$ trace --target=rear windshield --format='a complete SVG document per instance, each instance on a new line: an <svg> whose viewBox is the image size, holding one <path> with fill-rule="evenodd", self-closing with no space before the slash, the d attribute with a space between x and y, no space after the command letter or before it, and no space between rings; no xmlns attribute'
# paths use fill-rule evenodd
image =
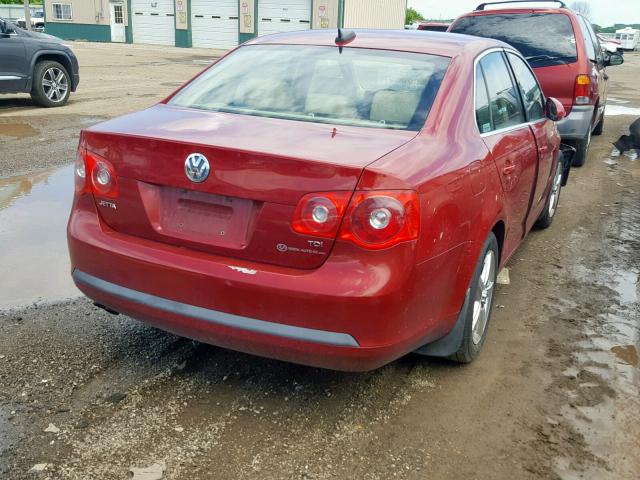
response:
<svg viewBox="0 0 640 480"><path fill-rule="evenodd" d="M338 47L289 45L251 45L242 47L219 62L187 86L169 101L173 105L215 111L304 121L394 129L418 130L423 126L450 60L446 57L423 54L355 48L344 48L341 54Z"/></svg>
<svg viewBox="0 0 640 480"><path fill-rule="evenodd" d="M452 28L452 32L496 39L511 45L521 52L533 67L538 67L573 63L577 61L576 42L572 26L569 17L563 14L552 14L546 13L534 14L519 13L515 14L492 14L464 17L455 22Z"/></svg>

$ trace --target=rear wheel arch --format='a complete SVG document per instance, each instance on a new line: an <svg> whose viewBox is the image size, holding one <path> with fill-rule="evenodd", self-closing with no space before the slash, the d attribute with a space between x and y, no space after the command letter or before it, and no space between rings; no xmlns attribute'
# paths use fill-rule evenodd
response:
<svg viewBox="0 0 640 480"><path fill-rule="evenodd" d="M60 63L67 71L70 77L72 91L75 91L75 86L73 76L72 64L69 58L63 52L49 51L44 51L35 53L32 59L30 70L30 79L28 87L28 91L31 91L33 84L35 69L37 64L46 61L54 61Z"/></svg>
<svg viewBox="0 0 640 480"><path fill-rule="evenodd" d="M498 245L499 261L499 265L502 258L505 237L506 233L506 229L505 224L502 220L498 220L493 227L491 231L496 238Z"/></svg>

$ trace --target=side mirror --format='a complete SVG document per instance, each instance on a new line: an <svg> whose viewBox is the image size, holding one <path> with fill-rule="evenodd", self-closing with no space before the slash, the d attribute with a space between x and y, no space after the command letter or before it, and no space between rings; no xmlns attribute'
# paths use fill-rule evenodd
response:
<svg viewBox="0 0 640 480"><path fill-rule="evenodd" d="M618 52L611 52L606 56L605 61L605 66L615 66L620 65L624 63L624 58L622 54Z"/></svg>
<svg viewBox="0 0 640 480"><path fill-rule="evenodd" d="M546 114L547 118L555 122L558 122L566 117L566 111L564 107L561 102L554 98L550 97L546 99Z"/></svg>

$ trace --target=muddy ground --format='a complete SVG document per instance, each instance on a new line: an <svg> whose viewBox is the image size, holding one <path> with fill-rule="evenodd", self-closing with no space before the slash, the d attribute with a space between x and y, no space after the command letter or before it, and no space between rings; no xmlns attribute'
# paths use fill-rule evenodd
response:
<svg viewBox="0 0 640 480"><path fill-rule="evenodd" d="M466 366L410 355L376 371L364 374L338 373L253 357L178 338L123 316L110 316L82 298L50 303L77 294L67 278L63 228L68 200L55 203L71 185L71 168L53 169L73 161L79 128L94 121L147 106L199 70L204 53L165 48L80 44L76 46L83 70L83 82L69 107L46 111L32 107L28 100L0 96L0 305L0 387L0 478L123 479L133 467L150 467L170 479L286 479L291 478L432 479L470 478L487 479L634 479L640 477L640 309L638 283L640 268L640 160L609 158L612 141L627 130L633 115L609 115L603 136L595 137L587 165L573 170L552 228L531 234L509 263L511 283L499 287L488 339L479 361ZM640 55L628 55L626 65L610 69L613 113L631 113L640 106ZM23 125L27 134L7 135L8 125ZM38 463L42 471L28 473Z"/></svg>

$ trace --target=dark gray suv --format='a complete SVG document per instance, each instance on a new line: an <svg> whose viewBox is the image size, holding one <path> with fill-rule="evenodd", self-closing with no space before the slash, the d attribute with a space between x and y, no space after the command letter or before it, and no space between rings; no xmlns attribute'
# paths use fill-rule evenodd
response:
<svg viewBox="0 0 640 480"><path fill-rule="evenodd" d="M72 50L59 39L50 35L27 31L6 20L0 19L0 93L30 93L33 100L36 104L46 107L54 107L64 105L67 101L71 92L76 90L79 82L79 68L77 59Z"/></svg>

